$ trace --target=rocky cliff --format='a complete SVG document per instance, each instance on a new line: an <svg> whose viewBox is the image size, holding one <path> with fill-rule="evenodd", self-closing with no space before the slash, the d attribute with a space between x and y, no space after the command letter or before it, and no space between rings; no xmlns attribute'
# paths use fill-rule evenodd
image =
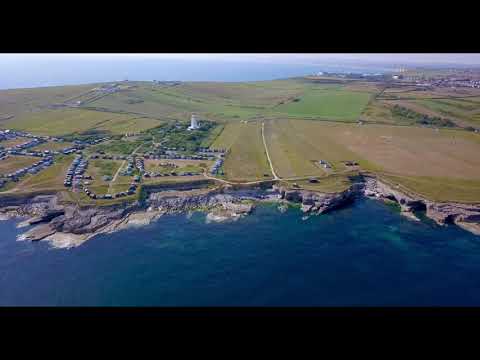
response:
<svg viewBox="0 0 480 360"><path fill-rule="evenodd" d="M342 192L336 193L323 193L301 189L291 189L281 186L274 185L273 190L279 193L281 199L292 202L301 203L301 210L305 213L321 214L344 206L352 202L358 193L359 186L357 185L350 188Z"/></svg>
<svg viewBox="0 0 480 360"><path fill-rule="evenodd" d="M400 205L402 214L415 219L415 211L422 210L426 210L425 214L438 224L443 225L447 223L454 223L475 234L480 235L480 204L443 203L429 201L420 197L415 198L404 193L386 184L375 178L369 177L365 178L364 194L369 197L372 197L383 200L392 200L396 202Z"/></svg>
<svg viewBox="0 0 480 360"><path fill-rule="evenodd" d="M35 196L21 203L9 203L0 209L0 216L6 218L14 216L29 216L28 220L24 221L20 226L31 226L20 238L34 241L45 239L50 240L56 246L66 247L77 246L97 234L112 232L130 226L144 225L164 214L201 210L208 211L207 221L222 221L239 218L250 213L254 207L254 202L258 200L269 200L300 203L302 212L312 214L322 214L347 205L361 195L387 201L395 201L400 205L402 214L416 220L415 211L425 210L426 215L439 224L454 223L471 232L480 235L480 204L437 203L407 194L373 177L365 177L363 183L353 185L346 190L338 193L323 193L302 189L293 189L274 184L270 189L258 188L235 188L229 187L170 190L149 193L144 203L135 203L104 207L91 207L81 208L77 206L59 204L56 195Z"/></svg>

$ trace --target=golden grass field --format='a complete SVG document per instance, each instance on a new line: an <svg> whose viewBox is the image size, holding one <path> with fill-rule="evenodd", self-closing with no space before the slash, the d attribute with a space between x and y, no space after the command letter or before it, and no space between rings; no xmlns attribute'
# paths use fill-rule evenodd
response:
<svg viewBox="0 0 480 360"><path fill-rule="evenodd" d="M480 194L476 189L480 184L480 158L474 155L480 151L480 135L459 130L437 130L428 128L408 127L381 125L352 125L335 123L300 121L294 122L289 120L289 126L307 142L313 144L326 159L338 164L342 160L355 160L359 162L362 170L368 171L387 176L396 176L396 180L410 189L433 199L442 200L446 199L480 201Z"/></svg>
<svg viewBox="0 0 480 360"><path fill-rule="evenodd" d="M5 175L9 173L15 172L15 171L20 169L31 165L37 162L40 159L36 157L24 156L16 156L8 155L8 157L0 161L0 173Z"/></svg>
<svg viewBox="0 0 480 360"><path fill-rule="evenodd" d="M17 145L24 144L30 141L29 140L29 139L21 137L19 138L17 138L9 140L1 141L0 144L2 146L6 149L6 148L10 148L15 146Z"/></svg>
<svg viewBox="0 0 480 360"><path fill-rule="evenodd" d="M329 153L328 155L333 161L346 160L350 157L359 161L366 160L372 164L365 166L365 170L375 171L379 170L406 175L453 177L467 179L480 178L480 158L473 155L480 150L478 135L459 130L437 130L429 128L409 127L381 125L350 125L346 124L306 121L288 121L290 127L306 141L310 141Z"/></svg>
<svg viewBox="0 0 480 360"><path fill-rule="evenodd" d="M25 176L19 183L14 186L13 192L33 192L54 190L59 191L65 189L63 185L64 178L68 167L69 167L74 157L70 155L68 156L62 156L58 157L53 165L39 172L38 174Z"/></svg>
<svg viewBox="0 0 480 360"><path fill-rule="evenodd" d="M344 161L357 161L361 170L377 174L394 180L405 187L426 197L441 201L448 199L459 201L480 201L480 157L476 156L480 151L480 135L462 130L454 130L372 124L362 125L320 121L278 119L265 122L265 137L270 156L275 170L280 177L286 179L290 178L315 176L321 178L320 184L305 184L310 187L338 189L348 183L344 178L352 169L344 165ZM260 122L227 127L218 139L226 145L233 142L225 163L226 179L259 180L263 179L263 172L268 169L260 133ZM332 170L324 169L315 164L320 158L329 162L334 166ZM339 176L333 181L332 175Z"/></svg>
<svg viewBox="0 0 480 360"><path fill-rule="evenodd" d="M303 141L301 137L291 136L291 129L285 125L289 123L288 121L267 121L265 125L265 135L267 145L273 166L278 176L287 178L298 176L324 176L328 174L326 170L322 168L318 165L318 160L323 159L314 146L307 142Z"/></svg>
<svg viewBox="0 0 480 360"><path fill-rule="evenodd" d="M261 122L252 122L250 123L243 123L238 127L234 129L238 135L230 148L230 152L227 154L224 165L225 177L230 180L241 181L251 181L261 179L268 179L272 177L265 152L261 132Z"/></svg>
<svg viewBox="0 0 480 360"><path fill-rule="evenodd" d="M91 184L87 186L97 194L101 195L109 192L110 185L110 181L106 181L101 178L104 176L108 176L113 177L121 165L122 165L123 161L119 160L111 160L98 159L94 160L90 160L87 168L86 175L92 176L93 180L86 180Z"/></svg>
<svg viewBox="0 0 480 360"><path fill-rule="evenodd" d="M73 145L73 143L68 142L64 142L48 141L32 148L32 150L39 151L49 150L50 151L59 151L64 149Z"/></svg>

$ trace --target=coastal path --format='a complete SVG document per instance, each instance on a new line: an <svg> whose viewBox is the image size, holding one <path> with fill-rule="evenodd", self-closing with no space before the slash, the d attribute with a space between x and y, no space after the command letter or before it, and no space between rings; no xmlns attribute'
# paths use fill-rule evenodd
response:
<svg viewBox="0 0 480 360"><path fill-rule="evenodd" d="M269 164L274 180L281 180L280 177L278 177L274 170L272 162L269 155L268 149L265 138L264 133L264 127L265 123L263 121L261 130L264 147L265 151Z"/></svg>
<svg viewBox="0 0 480 360"><path fill-rule="evenodd" d="M113 184L116 180L121 170L125 165L127 160L124 160L117 170L109 184L108 193L111 193L111 189ZM138 146L130 155L131 156L135 155L136 152L140 149L142 145Z"/></svg>

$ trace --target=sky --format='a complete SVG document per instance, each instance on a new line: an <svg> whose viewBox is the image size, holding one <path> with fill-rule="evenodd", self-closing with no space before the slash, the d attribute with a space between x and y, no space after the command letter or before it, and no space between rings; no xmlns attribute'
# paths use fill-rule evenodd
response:
<svg viewBox="0 0 480 360"><path fill-rule="evenodd" d="M125 54L0 54L0 64L12 64L16 62L41 61L49 60L60 61L74 58L77 59L94 59L98 60L107 59L149 59L211 61L223 61L246 62L269 63L294 64L304 65L308 64L312 65L321 64L325 62L343 62L347 63L360 62L390 64L396 64L401 63L405 64L434 65L441 64L464 65L476 65L480 66L480 54L475 53L467 54L436 54L432 53L424 54L419 53L411 54L354 53L342 54L266 54L209 54L205 53L181 54L141 54L127 53Z"/></svg>
<svg viewBox="0 0 480 360"><path fill-rule="evenodd" d="M480 66L480 54L306 54L199 54L134 54L0 54L0 89L92 83L125 80L168 80L191 81L248 81L267 80L305 75L321 71L336 72L353 72L372 73L393 71L399 67L430 66Z"/></svg>

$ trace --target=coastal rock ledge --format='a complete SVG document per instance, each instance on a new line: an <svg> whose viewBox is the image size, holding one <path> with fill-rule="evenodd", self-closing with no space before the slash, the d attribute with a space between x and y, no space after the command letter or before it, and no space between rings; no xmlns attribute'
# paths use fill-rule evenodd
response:
<svg viewBox="0 0 480 360"><path fill-rule="evenodd" d="M210 189L195 189L179 191L162 191L149 193L145 201L106 207L82 207L71 205L60 204L56 195L37 196L19 203L3 202L0 211L0 218L5 219L13 217L29 217L17 226L28 228L18 239L34 241L43 240L50 241L53 246L65 248L77 246L98 234L109 233L133 226L142 226L148 224L164 214L186 212L201 210L207 212L206 222L215 222L238 219L253 212L255 201L277 201L283 206L291 202L300 203L302 212L307 216L326 213L347 205L354 201L357 196L365 196L385 201L393 201L399 204L402 214L413 220L418 220L414 212L421 210L425 211L425 215L441 225L453 223L475 234L480 235L480 204L437 203L409 195L372 177L364 177L364 181L353 185L344 191L336 193L323 193L301 189L293 189L274 184L271 188L265 189L258 188L236 189L221 187Z"/></svg>
<svg viewBox="0 0 480 360"><path fill-rule="evenodd" d="M442 225L453 223L476 235L480 235L480 204L445 203L435 202L419 197L415 198L391 187L375 178L365 177L364 196L371 197L381 200L394 201L400 205L401 214L416 220L415 211L425 211L425 215L436 222L437 224Z"/></svg>
<svg viewBox="0 0 480 360"><path fill-rule="evenodd" d="M279 194L280 199L296 203L301 203L301 211L305 213L316 214L322 214L347 205L351 203L358 194L359 184L355 184L355 185L342 192L336 193L322 193L313 191L297 189L299 190L288 189L281 186L273 185L273 190Z"/></svg>

